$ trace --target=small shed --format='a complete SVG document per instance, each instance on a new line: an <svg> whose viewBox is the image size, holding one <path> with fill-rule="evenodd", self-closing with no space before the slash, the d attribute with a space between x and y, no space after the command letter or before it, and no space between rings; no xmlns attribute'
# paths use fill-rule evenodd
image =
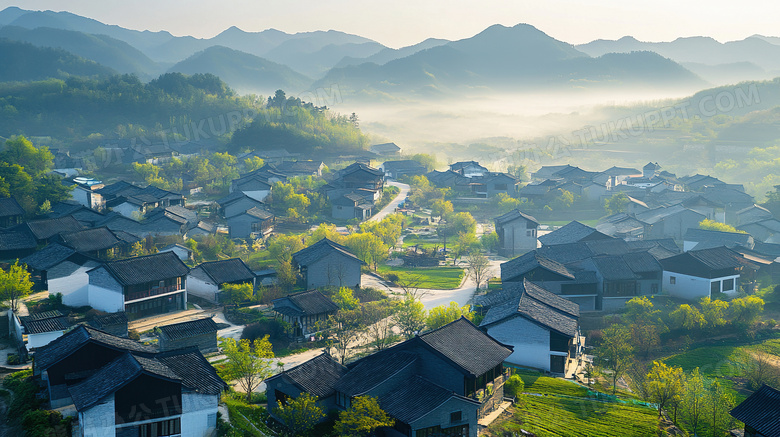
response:
<svg viewBox="0 0 780 437"><path fill-rule="evenodd" d="M201 353L209 353L218 351L217 338L218 327L211 317L158 327L156 330L159 341L159 350L162 352L189 347L197 347Z"/></svg>
<svg viewBox="0 0 780 437"><path fill-rule="evenodd" d="M13 329L16 335L16 338L20 345L24 344L28 350L31 350L45 346L57 338L63 335L72 325L64 314L59 311L49 311L25 316L19 316L14 312L12 322L14 325Z"/></svg>

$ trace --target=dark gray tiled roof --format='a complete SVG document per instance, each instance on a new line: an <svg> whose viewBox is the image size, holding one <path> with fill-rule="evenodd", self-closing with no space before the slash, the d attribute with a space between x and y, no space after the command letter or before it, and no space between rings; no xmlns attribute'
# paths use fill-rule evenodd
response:
<svg viewBox="0 0 780 437"><path fill-rule="evenodd" d="M52 243L40 250L20 260L20 264L26 264L28 267L39 270L46 270L59 263L67 259L77 252L73 249L56 243Z"/></svg>
<svg viewBox="0 0 780 437"><path fill-rule="evenodd" d="M760 389L755 392L736 407L730 411L731 416L748 426L754 429L761 435L769 437L775 437L780 436L780 391L764 384Z"/></svg>
<svg viewBox="0 0 780 437"><path fill-rule="evenodd" d="M166 366L176 375L180 378L184 386L191 390L204 394L218 394L227 389L227 385L217 374L215 369L198 350L195 346L192 348L175 350L156 354L155 359Z"/></svg>
<svg viewBox="0 0 780 437"><path fill-rule="evenodd" d="M479 376L501 363L512 354L512 349L506 345L500 343L482 331L465 318L461 318L433 331L421 335L417 338L444 356L463 370L475 376Z"/></svg>
<svg viewBox="0 0 780 437"><path fill-rule="evenodd" d="M64 245L71 247L77 251L82 252L89 252L109 249L123 243L113 232L106 227L101 227L97 228L87 229L77 231L60 233L59 237Z"/></svg>
<svg viewBox="0 0 780 437"><path fill-rule="evenodd" d="M188 267L181 261L175 253L171 252L163 252L161 253L105 263L103 266L117 281L123 285L134 285L163 280L186 275L189 271Z"/></svg>
<svg viewBox="0 0 780 437"><path fill-rule="evenodd" d="M724 247L701 250L692 250L686 253L713 269L733 268L740 267L744 264L740 261L741 255L734 251Z"/></svg>
<svg viewBox="0 0 780 437"><path fill-rule="evenodd" d="M91 320L89 324L97 329L102 329L106 327L121 325L127 325L128 321L126 314L123 312L116 313L112 313L101 316L96 317Z"/></svg>
<svg viewBox="0 0 780 437"><path fill-rule="evenodd" d="M128 352L117 358L83 381L69 388L75 406L80 412L97 404L106 396L114 392L143 373L149 374L172 381L180 381L179 377L163 364L156 360L139 356L135 356Z"/></svg>
<svg viewBox="0 0 780 437"><path fill-rule="evenodd" d="M306 266L324 257L333 252L337 252L362 264L364 264L360 259L350 252L348 248L332 241L326 238L325 237L312 245L297 252L292 255L294 261L301 266Z"/></svg>
<svg viewBox="0 0 780 437"><path fill-rule="evenodd" d="M5 217L23 215L25 214L25 211L13 197L6 198L0 198L0 217Z"/></svg>
<svg viewBox="0 0 780 437"><path fill-rule="evenodd" d="M595 255L621 255L629 252L630 250L626 242L622 239L611 238L607 239L586 241L584 243L591 251Z"/></svg>
<svg viewBox="0 0 780 437"><path fill-rule="evenodd" d="M359 396L365 394L397 373L408 366L413 365L418 358L416 354L402 351L395 351L391 349L383 352L379 352L362 359L350 367L350 369L338 382L335 387L336 391L343 393L349 396Z"/></svg>
<svg viewBox="0 0 780 437"><path fill-rule="evenodd" d="M543 246L536 250L543 256L565 265L574 262L583 260L591 257L595 255L591 249L584 243L571 243L569 244L563 244L548 246Z"/></svg>
<svg viewBox="0 0 780 437"><path fill-rule="evenodd" d="M488 326L514 316L521 316L541 326L569 337L575 337L577 333L579 312L578 306L572 302L562 303L564 299L557 296L532 283L525 281L524 285L524 291L520 297L491 308L485 316L480 326Z"/></svg>
<svg viewBox="0 0 780 437"><path fill-rule="evenodd" d="M573 273L562 264L543 255L538 251L534 250L519 257L503 263L500 265L501 271L501 276L502 280L508 280L523 275L536 268L540 267L547 270L570 279L574 279Z"/></svg>
<svg viewBox="0 0 780 437"><path fill-rule="evenodd" d="M62 232L67 232L80 230L84 228L76 219L70 216L58 218L33 221L20 225L21 226L26 226L32 232L36 239L41 240L47 239Z"/></svg>
<svg viewBox="0 0 780 437"><path fill-rule="evenodd" d="M278 304L285 300L290 302L300 310L301 314L308 315L321 314L338 310L338 306L330 299L317 290L310 290L301 292L294 293L284 297L275 299L272 302L276 311L283 312L284 308L276 308Z"/></svg>
<svg viewBox="0 0 780 437"><path fill-rule="evenodd" d="M37 245L36 239L30 231L25 229L19 229L10 231L0 232L0 251L22 250L29 249L34 249Z"/></svg>
<svg viewBox="0 0 780 437"><path fill-rule="evenodd" d="M656 258L648 251L643 251L639 252L633 252L622 255L622 258L634 273L641 273L662 271L662 267Z"/></svg>
<svg viewBox="0 0 780 437"><path fill-rule="evenodd" d="M259 219L266 220L274 217L273 213L263 209L257 207L253 207L243 212L246 214Z"/></svg>
<svg viewBox="0 0 780 437"><path fill-rule="evenodd" d="M225 260L205 262L196 267L203 270L208 276L214 280L216 284L231 283L253 281L255 275L250 268L239 258L234 258Z"/></svg>
<svg viewBox="0 0 780 437"><path fill-rule="evenodd" d="M38 369L43 370L67 356L86 343L91 341L109 348L117 350L124 350L143 353L151 353L156 352L154 348L142 344L133 340L117 337L91 327L83 325L78 325L77 327L38 350L34 358L34 366Z"/></svg>
<svg viewBox="0 0 780 437"><path fill-rule="evenodd" d="M419 419L437 408L454 396L465 402L469 402L478 405L477 401L460 396L419 376L415 376L409 380L403 381L393 390L379 397L378 401L382 409L395 419L407 424Z"/></svg>
<svg viewBox="0 0 780 437"><path fill-rule="evenodd" d="M66 330L72 326L67 317L57 317L55 318L50 318L42 320L24 320L20 320L25 329L26 334L35 334Z"/></svg>
<svg viewBox="0 0 780 437"><path fill-rule="evenodd" d="M591 259L596 268L601 274L606 281L634 280L639 278L631 269L621 256L598 256Z"/></svg>
<svg viewBox="0 0 780 437"><path fill-rule="evenodd" d="M175 340L217 332L218 328L212 318L204 318L202 319L194 320L173 324L161 326L158 327L161 336L171 340Z"/></svg>
<svg viewBox="0 0 780 437"><path fill-rule="evenodd" d="M521 218L531 222L537 226L539 225L538 221L533 217L529 215L524 213L517 209L515 209L494 219L495 225L501 225L508 222Z"/></svg>
<svg viewBox="0 0 780 437"><path fill-rule="evenodd" d="M693 228L689 228L686 232L683 239L686 241L699 242L696 248L715 247L721 246L732 247L737 245L750 248L752 245L752 238L750 234L744 233L725 232Z"/></svg>
<svg viewBox="0 0 780 437"><path fill-rule="evenodd" d="M347 372L347 368L337 362L327 354L321 354L314 358L299 365L274 376L268 379L267 381L278 378L282 378L285 382L297 385L304 391L321 398L332 395L335 391L335 387L340 378Z"/></svg>
<svg viewBox="0 0 780 437"><path fill-rule="evenodd" d="M539 237L539 241L544 245L551 245L571 243L575 243L585 239L596 238L611 238L597 231L593 228L576 221L573 221L568 224L548 234L543 235Z"/></svg>

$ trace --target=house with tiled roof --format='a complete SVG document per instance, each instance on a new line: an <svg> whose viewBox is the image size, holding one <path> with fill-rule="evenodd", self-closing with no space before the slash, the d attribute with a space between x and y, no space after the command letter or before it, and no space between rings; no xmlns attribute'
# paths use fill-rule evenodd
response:
<svg viewBox="0 0 780 437"><path fill-rule="evenodd" d="M454 172L459 174L465 177L470 178L477 176L483 176L490 172L489 170L475 161L463 161L450 164L449 169Z"/></svg>
<svg viewBox="0 0 780 437"><path fill-rule="evenodd" d="M69 407L75 411L76 422L83 435L139 435L143 436L182 435L198 437L212 436L215 432L217 412L220 396L227 387L210 364L195 347L165 352L157 352L152 348L128 339L120 338L83 325L80 325L37 352L33 363L34 373L41 376L48 386L50 408Z"/></svg>
<svg viewBox="0 0 780 437"><path fill-rule="evenodd" d="M89 326L114 336L126 338L128 337L128 320L126 314L123 312L118 312L116 313L112 313L96 316L88 321Z"/></svg>
<svg viewBox="0 0 780 437"><path fill-rule="evenodd" d="M780 437L780 391L767 385L763 385L760 389L755 392L729 412L733 418L744 424L743 433L739 436L750 437Z"/></svg>
<svg viewBox="0 0 780 437"><path fill-rule="evenodd" d="M11 260L26 256L35 252L38 244L33 234L27 229L21 228L18 226L10 230L0 230L0 259Z"/></svg>
<svg viewBox="0 0 780 437"><path fill-rule="evenodd" d="M101 265L101 261L97 259L83 254L71 248L57 243L53 243L19 261L40 277L41 285L52 294L62 293L62 300L63 304L74 307L90 305L89 296L89 276L87 272Z"/></svg>
<svg viewBox="0 0 780 437"><path fill-rule="evenodd" d="M180 194L165 190L152 186L148 186L143 188L121 181L105 187L97 191L106 198L106 206L119 213L127 217L142 216L148 212L156 208L177 205L184 205L184 197Z"/></svg>
<svg viewBox="0 0 780 437"><path fill-rule="evenodd" d="M753 238L749 233L728 232L696 228L691 228L686 231L683 240L683 250L686 251L698 249L698 250L723 246L731 248L740 247L751 249L756 245Z"/></svg>
<svg viewBox="0 0 780 437"><path fill-rule="evenodd" d="M275 299L271 302L273 311L291 326L289 336L296 339L302 339L309 338L321 330L323 324L329 317L337 312L339 308L332 300L317 290L310 290L294 293Z"/></svg>
<svg viewBox="0 0 780 437"><path fill-rule="evenodd" d="M299 160L295 161L283 161L275 165L276 169L281 173L287 175L288 177L307 176L321 176L325 166L322 161L306 160Z"/></svg>
<svg viewBox="0 0 780 437"><path fill-rule="evenodd" d="M692 228L698 228L700 222L707 218L705 215L687 208L682 205L679 204L669 207L664 206L642 212L635 215L636 219L644 223L645 229L643 234L646 239L672 238L678 241L682 241L686 232Z"/></svg>
<svg viewBox="0 0 780 437"><path fill-rule="evenodd" d="M194 257L193 251L189 248L180 244L176 243L164 247L159 249L158 252L174 252L183 262L192 261Z"/></svg>
<svg viewBox="0 0 780 437"><path fill-rule="evenodd" d="M21 316L16 311L8 311L12 318L13 333L11 333L16 339L17 345L22 346L31 351L44 346L64 334L72 325L67 316L61 312L55 310Z"/></svg>
<svg viewBox="0 0 780 437"><path fill-rule="evenodd" d="M589 226L583 224L577 221L573 221L547 234L543 235L538 238L542 245L547 246L561 244L574 243L602 239L611 239L612 237L604 234Z"/></svg>
<svg viewBox="0 0 780 437"><path fill-rule="evenodd" d="M780 243L780 220L769 218L771 219L762 220L738 226L738 229L746 232L754 238L754 243L759 242L774 244Z"/></svg>
<svg viewBox="0 0 780 437"><path fill-rule="evenodd" d="M31 221L16 226L10 229L28 232L32 235L39 244L44 243L48 243L54 237L63 232L70 232L85 229L75 218L68 216L63 217Z"/></svg>
<svg viewBox="0 0 780 437"><path fill-rule="evenodd" d="M266 236L273 231L275 220L274 214L264 208L254 206L244 211L235 212L230 216L226 216L226 220L228 227L230 238L261 238Z"/></svg>
<svg viewBox="0 0 780 437"><path fill-rule="evenodd" d="M449 324L348 364L345 368L327 355L321 355L297 367L287 370L266 380L269 404L297 397L303 392L321 395L326 401L321 404L333 413L350 408L354 399L360 396L371 396L377 398L380 407L394 419L393 429L383 430L390 435L416 436L421 435L452 435L476 437L478 429L477 421L498 407L503 400L505 377L503 362L512 354L512 347L496 340L462 317Z"/></svg>
<svg viewBox="0 0 780 437"><path fill-rule="evenodd" d="M233 258L231 259L205 262L191 269L187 276L187 290L188 294L192 294L215 303L220 302L220 294L224 285L229 284L251 284L254 289L255 282L255 276L252 270L239 258Z"/></svg>
<svg viewBox="0 0 780 437"><path fill-rule="evenodd" d="M368 199L364 196L353 191L340 196L331 198L332 212L332 217L338 219L350 220L356 218L361 221L365 220L371 217L374 207L373 199Z"/></svg>
<svg viewBox="0 0 780 437"><path fill-rule="evenodd" d="M495 228L499 238L499 255L506 256L512 256L531 250L535 250L539 244L537 239L539 227L539 223L535 218L516 209L494 218Z"/></svg>
<svg viewBox="0 0 780 437"><path fill-rule="evenodd" d="M361 266L366 264L358 258L347 248L326 238L325 238L297 252L292 255L293 267L299 274L303 283L308 290L323 286L352 287L358 287L361 283Z"/></svg>
<svg viewBox="0 0 780 437"><path fill-rule="evenodd" d="M402 176L413 176L427 174L427 168L417 161L413 160L398 160L396 161L386 161L379 167L385 174L386 178L397 179Z"/></svg>
<svg viewBox="0 0 780 437"><path fill-rule="evenodd" d="M381 156L393 156L400 155L401 149L399 146L392 142L387 143L383 143L379 144L371 145L369 150L374 153Z"/></svg>
<svg viewBox="0 0 780 437"><path fill-rule="evenodd" d="M503 287L517 289L509 294L514 296L488 310L479 327L496 340L513 347L513 352L504 362L520 367L532 368L558 374L566 374L568 370L577 366L581 350L579 320L579 305L561 297L525 279L522 283L506 283Z"/></svg>
<svg viewBox="0 0 780 437"><path fill-rule="evenodd" d="M231 182L230 193L242 193L258 201L263 201L270 193L274 181L269 179L286 180L281 174L274 177L256 171L242 176L236 179Z"/></svg>
<svg viewBox="0 0 780 437"><path fill-rule="evenodd" d="M104 226L100 227L68 232L62 232L56 237L52 239L60 244L71 248L85 255L96 258L105 259L129 253L134 243L140 241L139 237L123 232L117 233Z"/></svg>
<svg viewBox="0 0 780 437"><path fill-rule="evenodd" d="M155 329L155 333L158 339L158 346L161 352L185 348L194 347L204 354L218 351L217 335L218 327L212 318L202 318L184 322L160 326Z"/></svg>
<svg viewBox="0 0 780 437"><path fill-rule="evenodd" d="M663 267L663 289L672 296L697 301L704 297L712 297L712 293L721 293L734 294L740 291L740 276L746 264L742 255L725 247L718 247L710 249L692 250L659 261Z"/></svg>
<svg viewBox="0 0 780 437"><path fill-rule="evenodd" d="M622 309L627 301L637 296L655 295L661 292L663 272L661 264L649 253L645 251L639 251L615 255L603 255L595 256L584 261L580 264L584 269L595 272L598 283L597 290L596 310L612 311Z"/></svg>
<svg viewBox="0 0 780 437"><path fill-rule="evenodd" d="M743 225L773 218L772 213L767 209L761 206L755 204L741 210L736 213L736 225Z"/></svg>
<svg viewBox="0 0 780 437"><path fill-rule="evenodd" d="M8 228L22 223L25 214L24 210L14 197L8 197L6 198L0 198L0 228Z"/></svg>
<svg viewBox="0 0 780 437"><path fill-rule="evenodd" d="M160 253L104 263L88 271L89 280L88 297L90 306L104 312L126 312L129 318L135 318L177 311L186 309L187 298L186 279L189 268L172 252Z"/></svg>
<svg viewBox="0 0 780 437"><path fill-rule="evenodd" d="M241 191L235 191L216 201L220 208L221 213L225 217L232 217L254 207L263 208L264 203L260 200L256 199Z"/></svg>

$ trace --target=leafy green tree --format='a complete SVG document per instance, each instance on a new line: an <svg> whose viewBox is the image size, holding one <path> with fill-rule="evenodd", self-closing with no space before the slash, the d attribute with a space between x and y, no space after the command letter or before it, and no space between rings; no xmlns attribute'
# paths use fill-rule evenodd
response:
<svg viewBox="0 0 780 437"><path fill-rule="evenodd" d="M279 262L277 266L277 280L279 285L284 289L289 291L294 287L297 281L297 275L292 265L291 259L286 259Z"/></svg>
<svg viewBox="0 0 780 437"><path fill-rule="evenodd" d="M706 385L705 378L701 375L698 366L685 378L683 399L682 397L683 412L685 419L688 424L693 435L697 435L704 421L706 412L709 408L706 390Z"/></svg>
<svg viewBox="0 0 780 437"><path fill-rule="evenodd" d="M241 303L252 299L254 292L253 285L250 283L244 283L242 284L227 284L223 285L220 295L220 300L227 303L230 303L237 307Z"/></svg>
<svg viewBox="0 0 780 437"><path fill-rule="evenodd" d="M431 205L431 217L441 217L449 215L454 212L453 204L449 201L442 199L435 199Z"/></svg>
<svg viewBox="0 0 780 437"><path fill-rule="evenodd" d="M729 303L721 300L713 300L709 297L704 297L701 301L702 312L706 325L711 328L719 327L724 325L728 322L725 317L729 307Z"/></svg>
<svg viewBox="0 0 780 437"><path fill-rule="evenodd" d="M348 287L340 287L336 293L332 297L333 302L340 308L344 310L353 310L357 309L360 305L360 301L355 297L352 289Z"/></svg>
<svg viewBox="0 0 780 437"><path fill-rule="evenodd" d="M362 313L359 309L353 310L345 310L341 309L335 314L329 316L326 323L330 331L332 339L329 342L328 349L333 351L332 355L338 358L341 364L345 364L347 360L353 353L353 349L358 343L366 328L365 324L365 320Z"/></svg>
<svg viewBox="0 0 780 437"><path fill-rule="evenodd" d="M495 252L499 247L499 235L494 231L485 234L480 238L480 242L483 248L489 252Z"/></svg>
<svg viewBox="0 0 780 437"><path fill-rule="evenodd" d="M306 244L311 245L325 238L326 238L337 243L342 244L344 240L344 236L339 233L336 226L332 224L321 223L311 234L306 240Z"/></svg>
<svg viewBox="0 0 780 437"><path fill-rule="evenodd" d="M505 394L511 397L515 397L521 395L523 392L525 387L523 379L517 374L512 374L507 380L505 384Z"/></svg>
<svg viewBox="0 0 780 437"><path fill-rule="evenodd" d="M279 417L292 436L304 436L318 424L326 415L322 408L317 403L317 397L307 393L303 393L296 398L288 400L286 405L279 401L277 407L274 411L275 415Z"/></svg>
<svg viewBox="0 0 780 437"><path fill-rule="evenodd" d="M50 204L60 202L69 199L71 196L72 185L64 185L60 176L53 174L46 174L38 177L35 182L34 200L39 205L41 205L48 200Z"/></svg>
<svg viewBox="0 0 780 437"><path fill-rule="evenodd" d="M301 237L297 235L279 235L272 237L268 244L268 249L272 257L279 262L288 261L292 259L292 254L293 254L301 250L305 247Z"/></svg>
<svg viewBox="0 0 780 437"><path fill-rule="evenodd" d="M415 161L416 161L425 167L429 172L435 170L439 164L435 156L430 154L425 154L421 153L419 154L415 154L408 158Z"/></svg>
<svg viewBox="0 0 780 437"><path fill-rule="evenodd" d="M718 222L714 220L705 219L698 224L700 229L734 233L746 233L745 231L739 230L733 226L723 223Z"/></svg>
<svg viewBox="0 0 780 437"><path fill-rule="evenodd" d="M412 296L406 295L400 303L394 316L393 315L395 324L399 329L405 338L410 338L421 331L425 328L427 315L423 304Z"/></svg>
<svg viewBox="0 0 780 437"><path fill-rule="evenodd" d="M458 235L453 246L453 266L459 258L463 256L479 250L480 245L479 241L474 234L462 232L458 234Z"/></svg>
<svg viewBox="0 0 780 437"><path fill-rule="evenodd" d="M460 213L452 214L446 218L451 235L458 235L461 233L475 235L476 231L476 221L470 213L466 212L462 212Z"/></svg>
<svg viewBox="0 0 780 437"><path fill-rule="evenodd" d="M682 328L689 330L700 330L705 324L705 318L697 308L687 304L682 304L677 309L670 313L670 317L675 326L675 327Z"/></svg>
<svg viewBox="0 0 780 437"><path fill-rule="evenodd" d="M619 213L626 212L629 202L628 196L623 192L615 194L606 200L605 199L604 208L608 215L611 215Z"/></svg>
<svg viewBox="0 0 780 437"><path fill-rule="evenodd" d="M29 295L30 295L33 285L30 279L30 274L27 270L24 265L20 265L18 259L6 269L0 269L0 300L9 302L9 305L13 311L18 311L18 304L20 300Z"/></svg>
<svg viewBox="0 0 780 437"><path fill-rule="evenodd" d="M733 409L736 404L736 400L733 394L726 391L717 379L713 379L707 389L708 400L707 405L709 408L710 423L713 437L723 436L732 426L734 422L733 417L728 413Z"/></svg>
<svg viewBox="0 0 780 437"><path fill-rule="evenodd" d="M47 147L36 147L28 140L23 135L6 140L4 149L0 154L0 160L6 162L20 165L31 177L36 178L40 176L53 168L53 156Z"/></svg>
<svg viewBox="0 0 780 437"><path fill-rule="evenodd" d="M495 206L494 214L504 214L517 208L521 205L521 201L510 196L505 193L499 193L495 196L494 196L492 201Z"/></svg>
<svg viewBox="0 0 780 437"><path fill-rule="evenodd" d="M365 322L367 335L374 347L375 351L379 351L384 349L390 345L393 339L394 315L398 306L395 300L385 299L363 304L361 308Z"/></svg>
<svg viewBox="0 0 780 437"><path fill-rule="evenodd" d="M603 339L601 344L597 349L597 354L603 363L604 367L612 371L612 377L613 395L616 391L616 383L620 376L630 367L633 351L633 347L631 343L631 334L627 327L617 324L613 324L602 331Z"/></svg>
<svg viewBox="0 0 780 437"><path fill-rule="evenodd" d="M378 237L371 233L355 233L348 236L345 241L345 245L361 260L376 270L378 263L384 261L389 255L389 247Z"/></svg>
<svg viewBox="0 0 780 437"><path fill-rule="evenodd" d="M658 412L660 418L662 410L670 404L680 400L684 390L684 376L682 368L669 366L662 362L654 361L652 369L647 376L646 383L648 395L648 399L652 402L658 404Z"/></svg>
<svg viewBox="0 0 780 437"><path fill-rule="evenodd" d="M431 330L439 328L457 320L461 317L465 317L470 320L472 319L473 315L468 304L462 307L461 307L455 302L450 302L450 305L443 305L432 308L428 313L426 320L426 326Z"/></svg>
<svg viewBox="0 0 780 437"><path fill-rule="evenodd" d="M652 319L660 312L654 309L654 306L651 300L646 296L642 296L640 297L634 297L625 303L625 315L624 317L625 321L646 324L651 323Z"/></svg>
<svg viewBox="0 0 780 437"><path fill-rule="evenodd" d="M380 407L377 399L369 396L361 396L354 399L350 408L340 413L339 417L334 426L334 432L338 435L344 437L360 437L372 435L375 430L382 427L390 427L394 425L394 420L384 411Z"/></svg>
<svg viewBox="0 0 780 437"><path fill-rule="evenodd" d="M222 338L219 345L227 359L221 370L221 376L226 382L237 381L239 385L246 394L246 400L250 403L252 392L261 382L272 375L272 360L274 356L268 334L262 338L258 338L251 342L247 339L243 339L237 342L234 338Z"/></svg>
<svg viewBox="0 0 780 437"><path fill-rule="evenodd" d="M749 327L755 325L764 309L764 300L757 296L747 296L742 298L733 299L730 304L730 312L732 323L741 327Z"/></svg>
<svg viewBox="0 0 780 437"><path fill-rule="evenodd" d="M645 358L647 358L660 344L660 330L657 325L649 323L640 322L630 324L632 342L635 346L635 352Z"/></svg>

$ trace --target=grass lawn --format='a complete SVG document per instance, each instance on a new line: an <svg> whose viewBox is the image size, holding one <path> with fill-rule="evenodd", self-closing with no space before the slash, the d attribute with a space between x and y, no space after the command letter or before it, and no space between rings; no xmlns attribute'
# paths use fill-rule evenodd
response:
<svg viewBox="0 0 780 437"><path fill-rule="evenodd" d="M432 289L451 289L458 288L464 276L464 269L457 267L441 267L421 268L386 266L379 266L377 272L381 275L386 275L390 273L395 273L402 280L406 279L411 280L418 276L420 281L419 288Z"/></svg>
<svg viewBox="0 0 780 437"><path fill-rule="evenodd" d="M575 383L557 378L544 376L540 373L532 372L526 372L518 371L517 374L522 378L525 385L524 392L528 393L551 394L556 394L581 397L587 395L587 389Z"/></svg>
<svg viewBox="0 0 780 437"><path fill-rule="evenodd" d="M659 422L656 410L652 408L601 402L583 399L576 399L547 396L523 395L512 409L513 415L509 420L496 422L488 428L487 435L502 436L507 432L518 432L522 429L535 434L540 437L557 436L565 437L578 436L601 437L639 437L654 436L659 428Z"/></svg>

